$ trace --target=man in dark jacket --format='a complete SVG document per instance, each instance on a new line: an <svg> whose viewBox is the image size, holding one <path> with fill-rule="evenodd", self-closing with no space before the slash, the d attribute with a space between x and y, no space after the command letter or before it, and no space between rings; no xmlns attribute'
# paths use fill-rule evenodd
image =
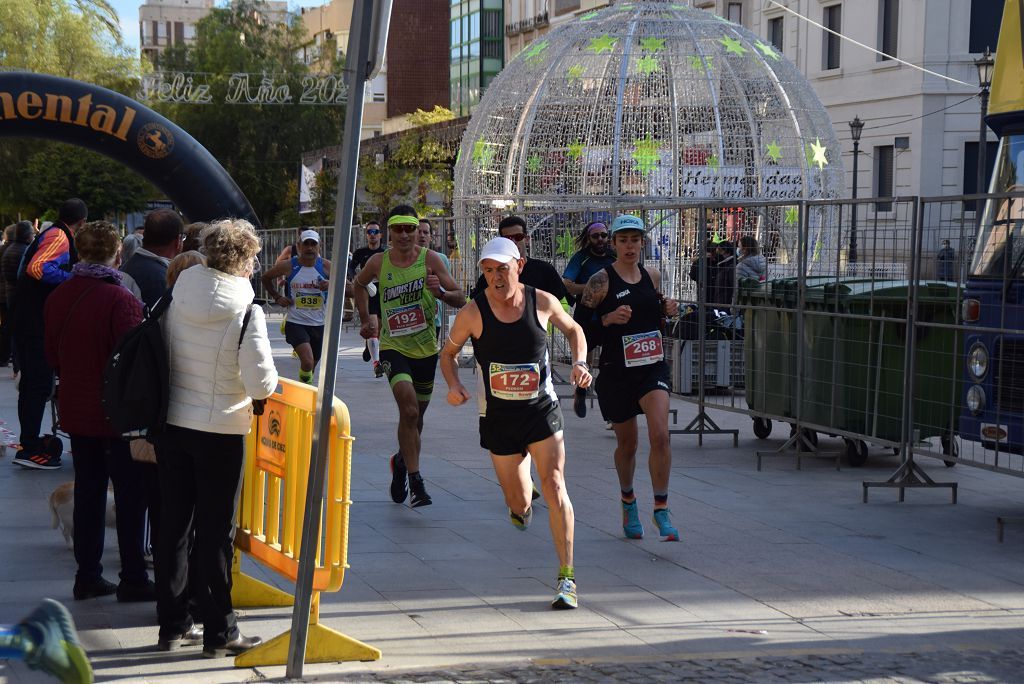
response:
<svg viewBox="0 0 1024 684"><path fill-rule="evenodd" d="M80 199L74 198L65 201L59 208L57 222L39 234L26 250L18 275L13 316L15 328L13 336L21 371L18 402L21 450L12 462L27 468L50 470L61 468L60 453L54 449L47 450L40 433L45 408L53 387L53 372L47 362L44 351L44 304L53 290L71 277L71 267L78 261L73 239L74 232L85 223L88 214L86 204Z"/></svg>
<svg viewBox="0 0 1024 684"><path fill-rule="evenodd" d="M147 307L152 308L167 289L166 274L169 261L181 251L184 227L181 217L174 211L167 209L159 209L151 212L146 216L144 234L142 244L127 261L122 263L121 269L124 274L122 284L135 294Z"/></svg>
<svg viewBox="0 0 1024 684"><path fill-rule="evenodd" d="M12 318L17 282L18 269L25 252L34 237L34 230L32 224L27 221L20 221L15 224L14 239L6 245L0 258L0 278L5 284L4 290L5 294L3 303L5 307L2 325L0 325L0 365L5 365L13 356L14 366L14 371L18 372L19 367L16 354L12 353L12 339L14 327Z"/></svg>

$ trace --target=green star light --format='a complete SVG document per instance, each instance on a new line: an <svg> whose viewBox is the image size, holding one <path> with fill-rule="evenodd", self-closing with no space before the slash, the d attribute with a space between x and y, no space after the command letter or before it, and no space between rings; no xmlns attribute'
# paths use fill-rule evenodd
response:
<svg viewBox="0 0 1024 684"><path fill-rule="evenodd" d="M741 42L737 39L726 36L718 40L724 47L727 53L733 53L739 56L743 56L748 50L742 46Z"/></svg>
<svg viewBox="0 0 1024 684"><path fill-rule="evenodd" d="M768 144L766 148L766 155L768 159L777 164L780 160L781 156L781 146L774 140Z"/></svg>
<svg viewBox="0 0 1024 684"><path fill-rule="evenodd" d="M636 165L637 170L644 174L648 174L655 169L660 161L659 149L661 145L648 134L645 138L634 140L634 146L635 148L631 155Z"/></svg>
<svg viewBox="0 0 1024 684"><path fill-rule="evenodd" d="M612 52L613 49L617 42L617 38L611 38L607 33L602 36L591 40L586 50L591 51L596 55L599 55L605 52Z"/></svg>
<svg viewBox="0 0 1024 684"><path fill-rule="evenodd" d="M816 138L815 142L810 145L811 154L812 156L810 164L817 164L819 169L820 170L829 163L826 157L826 147L820 143L820 139Z"/></svg>
<svg viewBox="0 0 1024 684"><path fill-rule="evenodd" d="M712 171L717 172L720 166L720 162L719 158L717 154L711 154L707 159L705 163Z"/></svg>
<svg viewBox="0 0 1024 684"><path fill-rule="evenodd" d="M640 39L639 43L642 50L650 52L659 52L665 48L666 39L662 39L651 37Z"/></svg>
<svg viewBox="0 0 1024 684"><path fill-rule="evenodd" d="M779 56L778 54L771 45L766 44L759 40L755 41L755 47L765 56L773 60L779 60Z"/></svg>
<svg viewBox="0 0 1024 684"><path fill-rule="evenodd" d="M636 63L637 71L644 74L651 74L660 70L660 65L658 61L655 57L646 56L638 59Z"/></svg>
<svg viewBox="0 0 1024 684"><path fill-rule="evenodd" d="M690 67L695 70L710 71L713 66L713 56L707 56L693 55L688 58Z"/></svg>
<svg viewBox="0 0 1024 684"><path fill-rule="evenodd" d="M557 238L557 252L567 258L570 258L574 251L575 244L573 236L567 231L563 231Z"/></svg>
<svg viewBox="0 0 1024 684"><path fill-rule="evenodd" d="M569 81L578 80L582 79L584 72L584 67L580 64L574 64L568 68L566 74Z"/></svg>
<svg viewBox="0 0 1024 684"><path fill-rule="evenodd" d="M472 158L475 164L481 168L485 168L489 166L495 154L495 150L493 150L491 145L486 142L482 136L474 144Z"/></svg>
<svg viewBox="0 0 1024 684"><path fill-rule="evenodd" d="M524 58L528 61L538 61L543 59L543 53L549 45L548 40L543 40L530 46L530 48L524 52Z"/></svg>
<svg viewBox="0 0 1024 684"><path fill-rule="evenodd" d="M541 167L542 161L541 157L535 153L527 159L526 166L527 170L532 174L537 174Z"/></svg>
<svg viewBox="0 0 1024 684"><path fill-rule="evenodd" d="M588 13L583 15L579 19L579 21L588 21L593 19L598 16L599 12L597 11L592 11Z"/></svg>
<svg viewBox="0 0 1024 684"><path fill-rule="evenodd" d="M796 225L799 220L799 212L797 207L793 206L787 208L784 217L784 223L787 225Z"/></svg>
<svg viewBox="0 0 1024 684"><path fill-rule="evenodd" d="M812 262L816 262L820 261L821 253L823 245L823 238L819 235L815 242L812 258Z"/></svg>
<svg viewBox="0 0 1024 684"><path fill-rule="evenodd" d="M581 142L575 141L568 146L568 153L573 159L577 160L581 157L583 153L584 147Z"/></svg>

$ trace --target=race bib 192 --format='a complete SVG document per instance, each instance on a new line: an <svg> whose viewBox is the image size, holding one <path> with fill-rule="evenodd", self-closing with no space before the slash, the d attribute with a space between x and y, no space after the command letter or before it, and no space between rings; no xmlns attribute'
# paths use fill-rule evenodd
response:
<svg viewBox="0 0 1024 684"><path fill-rule="evenodd" d="M489 381L492 397L508 400L527 400L535 398L539 395L540 381L539 364L535 363L517 364L509 364L491 363L489 367Z"/></svg>
<svg viewBox="0 0 1024 684"><path fill-rule="evenodd" d="M626 368L650 365L663 360L663 345L660 330L622 336L623 350Z"/></svg>
<svg viewBox="0 0 1024 684"><path fill-rule="evenodd" d="M424 330L428 325L420 302L387 310L387 325L391 336L396 337L408 335Z"/></svg>

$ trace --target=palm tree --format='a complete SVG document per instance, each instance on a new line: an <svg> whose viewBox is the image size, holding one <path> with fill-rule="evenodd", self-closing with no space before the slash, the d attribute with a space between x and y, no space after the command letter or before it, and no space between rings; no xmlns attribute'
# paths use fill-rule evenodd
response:
<svg viewBox="0 0 1024 684"><path fill-rule="evenodd" d="M107 0L72 0L81 13L94 17L104 25L114 38L117 43L122 42L122 37L118 14L111 3Z"/></svg>

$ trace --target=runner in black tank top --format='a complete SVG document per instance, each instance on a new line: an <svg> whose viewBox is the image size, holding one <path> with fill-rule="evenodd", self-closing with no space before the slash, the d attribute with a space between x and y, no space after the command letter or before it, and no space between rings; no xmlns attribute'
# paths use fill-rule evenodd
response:
<svg viewBox="0 0 1024 684"><path fill-rule="evenodd" d="M642 219L624 214L612 223L612 242L618 257L617 262L591 277L581 297L584 305L595 309L602 326L602 349L599 375L596 386L600 407L605 419L612 422L617 441L614 458L621 489L624 535L629 538L642 538L643 530L633 489L633 482L636 465L637 426L636 415L646 414L650 445L649 466L654 493L654 520L664 541L679 541L679 532L671 523L667 499L671 460L668 421L670 379L668 366L664 359L661 323L663 315L672 315L678 311L678 303L659 294L660 274L657 269L642 267L639 262L643 252L645 228Z"/></svg>
<svg viewBox="0 0 1024 684"><path fill-rule="evenodd" d="M546 330L539 325L536 313L536 289L530 286L524 286L525 304L521 319L513 323L505 323L496 318L483 292L473 300L478 306L482 322L482 336L471 339L482 389L479 405L481 420L481 446L498 455L523 453L511 444L485 438L485 421L490 417L506 419L510 422L553 409L558 412L557 428L547 434L553 434L561 429L562 421L550 373ZM516 441L524 445L537 439L522 440L527 436L517 428Z"/></svg>
<svg viewBox="0 0 1024 684"><path fill-rule="evenodd" d="M481 447L488 449L509 510L510 521L524 531L532 519L530 463L535 460L548 510L553 539L560 564L556 595L551 607L558 609L578 607L573 564L574 514L566 491L563 474L565 457L562 435L562 416L550 378L545 328L549 322L566 334L574 360L570 380L584 388L592 381L585 362L586 344L583 330L567 315L553 295L521 284L518 277L525 263L513 241L500 236L488 242L481 251L480 265L488 287L459 312L440 356L441 369L449 388L448 401L455 406L465 403L471 397L458 378L457 356L467 340L471 338L478 367Z"/></svg>

